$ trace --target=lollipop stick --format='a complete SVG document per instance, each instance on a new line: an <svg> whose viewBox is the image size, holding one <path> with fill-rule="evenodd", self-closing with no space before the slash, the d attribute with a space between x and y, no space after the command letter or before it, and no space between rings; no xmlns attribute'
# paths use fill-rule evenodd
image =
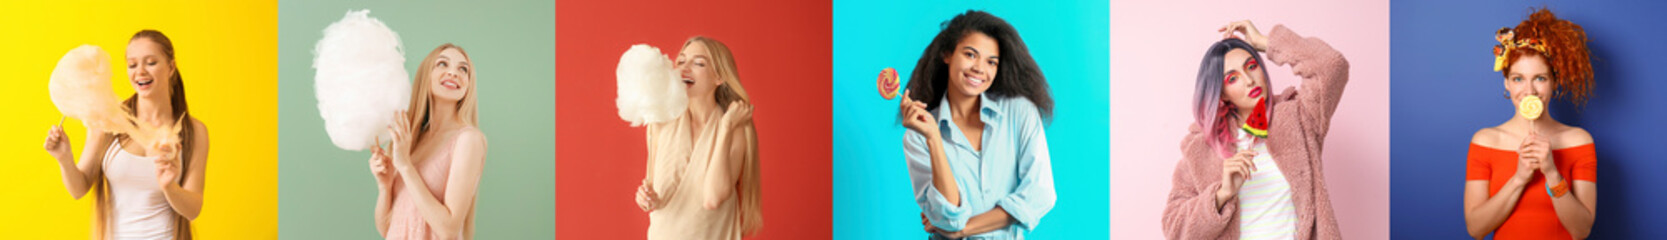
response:
<svg viewBox="0 0 1667 240"><path fill-rule="evenodd" d="M64 122L66 117L61 115L60 120L56 125L57 127L61 127Z"/></svg>

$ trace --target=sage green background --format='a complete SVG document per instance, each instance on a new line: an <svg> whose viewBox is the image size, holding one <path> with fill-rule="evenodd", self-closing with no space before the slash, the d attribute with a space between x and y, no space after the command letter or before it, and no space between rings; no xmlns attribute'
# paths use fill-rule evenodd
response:
<svg viewBox="0 0 1667 240"><path fill-rule="evenodd" d="M554 3L550 1L284 1L279 2L279 237L283 239L377 239L372 213L377 190L367 164L369 153L341 150L330 143L317 109L313 83L312 50L326 25L342 18L348 10L365 9L398 33L405 47L408 71L413 71L431 49L448 42L464 47L476 67L480 125L488 139L489 150L477 198L477 239L554 239Z"/></svg>

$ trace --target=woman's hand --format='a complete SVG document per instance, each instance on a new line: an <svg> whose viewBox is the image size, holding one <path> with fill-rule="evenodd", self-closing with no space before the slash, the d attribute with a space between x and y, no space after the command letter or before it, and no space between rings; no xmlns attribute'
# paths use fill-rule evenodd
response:
<svg viewBox="0 0 1667 240"><path fill-rule="evenodd" d="M177 185L176 181L179 179L181 168L179 165L178 153L177 152L179 148L176 142L171 144L159 144L151 149L156 149L154 157L151 158L156 168L156 175L159 186L165 188L171 185Z"/></svg>
<svg viewBox="0 0 1667 240"><path fill-rule="evenodd" d="M392 159L385 153L386 151L382 148L379 140L377 140L377 144L371 148L373 154L369 160L369 165L379 187L386 188L391 187L397 172L390 168L390 166Z"/></svg>
<svg viewBox="0 0 1667 240"><path fill-rule="evenodd" d="M903 125L907 128L918 132L930 139L939 137L939 125L934 118L926 108L927 104L915 100L910 97L909 91L905 91L900 108L900 112L903 118Z"/></svg>
<svg viewBox="0 0 1667 240"><path fill-rule="evenodd" d="M743 101L734 101L729 104L722 117L723 122L727 124L731 127L739 127L752 121L752 116L753 106L750 105Z"/></svg>
<svg viewBox="0 0 1667 240"><path fill-rule="evenodd" d="M1268 38L1257 29L1250 20L1243 20L1228 23L1217 30L1223 34L1223 38L1238 38L1233 34L1236 32L1243 35L1243 40L1251 44L1258 51L1267 51L1268 42Z"/></svg>
<svg viewBox="0 0 1667 240"><path fill-rule="evenodd" d="M1252 173L1256 170L1253 160L1256 155L1256 151L1246 150L1242 150L1224 161L1223 165L1221 185L1218 190L1217 195L1217 204L1219 205L1236 196L1241 185L1250 178Z"/></svg>
<svg viewBox="0 0 1667 240"><path fill-rule="evenodd" d="M73 160L73 154L71 148L71 143L65 135L61 124L50 129L43 145L43 147L51 156L60 161L69 160Z"/></svg>
<svg viewBox="0 0 1667 240"><path fill-rule="evenodd" d="M1526 182L1539 170L1546 164L1541 162L1548 162L1547 153L1549 150L1549 142L1545 140L1543 144L1536 130L1531 129L1520 145L1517 151L1518 157L1518 166L1512 178Z"/></svg>
<svg viewBox="0 0 1667 240"><path fill-rule="evenodd" d="M1556 165L1553 156L1550 155L1550 142L1548 136L1540 135L1537 130L1531 130L1527 138L1524 139L1525 144L1532 146L1530 150L1535 155L1536 161L1535 168L1549 180L1553 176L1560 176Z"/></svg>
<svg viewBox="0 0 1667 240"><path fill-rule="evenodd" d="M636 193L636 201L639 208L646 212L651 212L660 207L659 204L660 200L658 195L648 183L640 185Z"/></svg>
<svg viewBox="0 0 1667 240"><path fill-rule="evenodd" d="M388 129L392 136L389 148L384 154L391 158L390 162L397 170L403 168L410 167L411 163L408 156L411 151L412 141L414 140L412 124L408 112L402 111L398 111L395 115L394 123Z"/></svg>

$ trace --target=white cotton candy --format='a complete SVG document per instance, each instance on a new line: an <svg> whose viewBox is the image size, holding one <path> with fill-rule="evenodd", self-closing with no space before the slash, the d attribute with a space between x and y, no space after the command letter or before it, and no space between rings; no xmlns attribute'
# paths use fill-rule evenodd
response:
<svg viewBox="0 0 1667 240"><path fill-rule="evenodd" d="M71 50L62 57L51 74L49 85L49 92L56 107L63 115L81 120L88 128L97 129L113 130L122 123L124 114L111 86L111 77L109 55L99 47L91 45L83 45Z"/></svg>
<svg viewBox="0 0 1667 240"><path fill-rule="evenodd" d="M180 128L178 124L159 127L149 124L133 124L140 121L132 115L126 113L111 86L111 77L109 55L99 47L91 45L83 45L71 50L62 57L51 74L48 87L50 97L58 109L63 115L81 120L87 128L114 134L123 134L147 148L153 149L158 146L178 143L177 135Z"/></svg>
<svg viewBox="0 0 1667 240"><path fill-rule="evenodd" d="M673 68L672 62L656 48L645 44L632 45L621 57L616 71L617 91L616 105L621 119L630 122L633 127L648 124L668 122L681 116L687 110L687 99L685 86L680 78L680 74Z"/></svg>
<svg viewBox="0 0 1667 240"><path fill-rule="evenodd" d="M396 111L404 111L409 105L411 90L411 80L404 66L405 59L401 43L397 34L377 19L368 17L368 10L347 11L343 19L324 28L324 37L315 45L313 66L316 70L315 87L319 110L332 143L341 149L358 151L377 144L375 138L388 139L387 127L393 122Z"/></svg>

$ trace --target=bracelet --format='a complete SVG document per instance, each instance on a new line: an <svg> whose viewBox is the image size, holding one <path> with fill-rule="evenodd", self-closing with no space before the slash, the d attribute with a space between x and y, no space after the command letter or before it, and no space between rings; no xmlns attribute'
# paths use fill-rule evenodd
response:
<svg viewBox="0 0 1667 240"><path fill-rule="evenodd" d="M1552 198L1556 198L1563 194L1567 192L1566 184L1568 184L1566 178L1562 181L1557 182L1558 186L1554 187L1547 183L1545 186L1548 196Z"/></svg>

